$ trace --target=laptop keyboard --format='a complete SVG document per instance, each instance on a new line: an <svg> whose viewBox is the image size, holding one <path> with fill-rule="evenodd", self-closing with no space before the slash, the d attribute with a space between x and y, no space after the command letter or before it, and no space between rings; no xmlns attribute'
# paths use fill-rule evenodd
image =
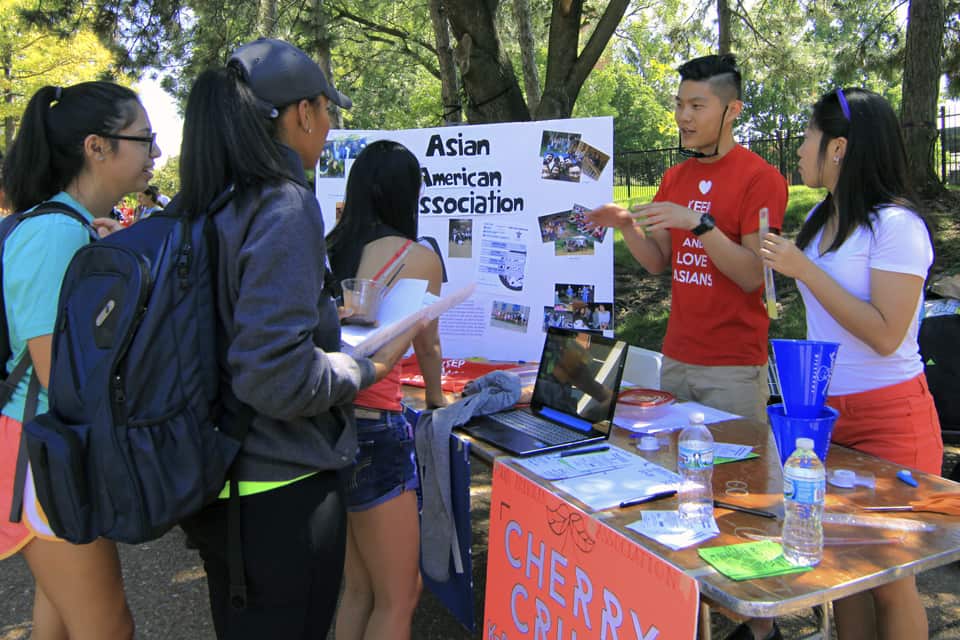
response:
<svg viewBox="0 0 960 640"><path fill-rule="evenodd" d="M525 411L514 410L509 412L496 414L495 420L501 423L538 439L550 445L570 442L573 438L570 430L533 415Z"/></svg>

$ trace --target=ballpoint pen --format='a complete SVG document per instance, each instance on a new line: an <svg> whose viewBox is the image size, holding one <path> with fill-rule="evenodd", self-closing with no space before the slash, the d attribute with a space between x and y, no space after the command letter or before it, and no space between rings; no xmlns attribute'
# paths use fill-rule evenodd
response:
<svg viewBox="0 0 960 640"><path fill-rule="evenodd" d="M774 519L778 516L775 513L737 505L717 500L714 500L714 507L735 511L766 518Z"/></svg>
<svg viewBox="0 0 960 640"><path fill-rule="evenodd" d="M621 508L625 508L665 498L671 497L677 494L677 490L669 490L660 492L646 496L627 500L620 502L619 507Z"/></svg>
<svg viewBox="0 0 960 640"><path fill-rule="evenodd" d="M559 457L567 457L591 453L604 452L610 449L608 445L597 445L599 446L594 446L576 449L562 451Z"/></svg>

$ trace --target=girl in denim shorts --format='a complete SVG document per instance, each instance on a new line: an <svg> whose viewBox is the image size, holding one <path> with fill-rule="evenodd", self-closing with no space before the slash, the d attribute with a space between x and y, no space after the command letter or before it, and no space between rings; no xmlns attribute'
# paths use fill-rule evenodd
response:
<svg viewBox="0 0 960 640"><path fill-rule="evenodd" d="M419 525L415 490L418 486L412 427L401 414L400 367L396 367L384 380L360 392L354 400L360 449L355 464L342 472L348 511L348 527L344 590L336 620L336 640L349 640L373 637L409 638L412 616L420 594L419 557ZM427 280L429 292L439 295L443 270L437 253L417 243L417 204L421 183L420 165L414 155L400 143L379 140L366 147L355 160L349 175L342 217L327 240L333 271L341 278L359 277L390 283L400 277ZM441 389L441 352L436 320L414 338L413 343L426 386L426 400L429 408L446 404Z"/></svg>

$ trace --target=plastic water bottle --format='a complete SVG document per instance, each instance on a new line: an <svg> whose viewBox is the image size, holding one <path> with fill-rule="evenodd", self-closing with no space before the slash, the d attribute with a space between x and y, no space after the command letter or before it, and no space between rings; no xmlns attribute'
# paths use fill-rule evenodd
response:
<svg viewBox="0 0 960 640"><path fill-rule="evenodd" d="M706 521L713 517L713 495L712 480L714 452L714 438L704 423L705 419L703 412L696 412L689 415L689 425L680 432L678 447L678 471L681 478L681 483L678 493L680 518L690 523Z"/></svg>
<svg viewBox="0 0 960 640"><path fill-rule="evenodd" d="M785 517L782 532L782 544L784 557L792 564L800 566L815 566L821 561L823 552L823 534L822 521L826 483L825 469L813 450L813 440L809 438L797 438L795 450L786 461L783 468Z"/></svg>

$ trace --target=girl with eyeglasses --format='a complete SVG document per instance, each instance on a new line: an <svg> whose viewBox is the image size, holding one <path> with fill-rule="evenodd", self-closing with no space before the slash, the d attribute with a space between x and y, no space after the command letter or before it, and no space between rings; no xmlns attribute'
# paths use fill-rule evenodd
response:
<svg viewBox="0 0 960 640"><path fill-rule="evenodd" d="M909 188L903 140L896 114L884 98L866 89L831 90L815 104L798 154L801 175L806 186L827 189L827 196L810 213L794 243L772 233L764 237L761 251L765 264L796 280L806 307L807 338L840 343L827 402L840 412L831 441L938 476L942 466L943 446L937 413L924 376L917 337L924 282L934 258L930 231ZM855 638L927 638L927 617L912 576L833 603L840 640Z"/></svg>
<svg viewBox="0 0 960 640"><path fill-rule="evenodd" d="M91 240L91 228L102 236L120 227L110 216L113 205L124 194L145 189L152 177L154 161L161 153L152 143L151 123L136 94L124 87L106 82L88 82L64 88L47 86L39 90L29 102L3 168L3 188L13 211L26 211L47 200L75 211L80 218L55 213L24 219L5 240L3 255L3 288L12 357L5 365L9 372L24 357L32 361L0 415L0 558L21 552L36 581L32 635L36 639L69 639L132 638L134 624L126 601L116 544L103 538L87 545L74 545L55 538L36 499L30 469L18 475L21 426L34 413L46 412L52 341L60 284L74 252ZM17 475L24 479L22 507L18 508L14 500Z"/></svg>

